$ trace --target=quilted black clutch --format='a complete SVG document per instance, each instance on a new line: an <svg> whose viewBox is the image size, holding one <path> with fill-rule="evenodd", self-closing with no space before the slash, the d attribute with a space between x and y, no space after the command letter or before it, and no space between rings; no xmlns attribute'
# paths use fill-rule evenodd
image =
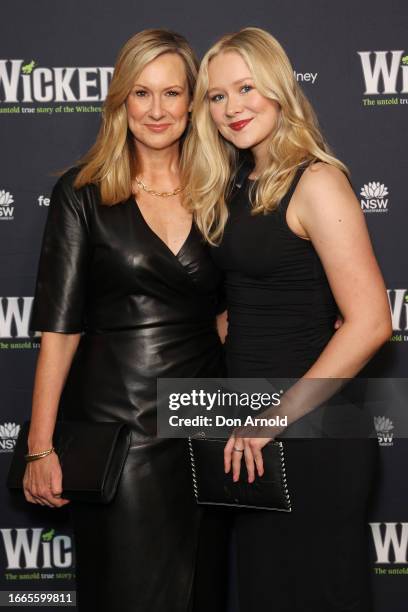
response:
<svg viewBox="0 0 408 612"><path fill-rule="evenodd" d="M131 431L127 424L115 422L68 421L57 421L53 437L53 444L61 465L63 478L62 485L63 489L62 498L85 502L108 503L113 499L130 445ZM22 489L22 483L26 465L27 443L30 422L26 421L23 425L16 443L7 479L7 485L9 489Z"/></svg>
<svg viewBox="0 0 408 612"><path fill-rule="evenodd" d="M271 441L262 450L264 469L263 477L256 476L254 483L248 483L246 476L245 462L242 460L242 468L244 472L238 482L234 483L231 474L224 474L224 448L227 441L220 439L206 439L189 438L190 458L193 482L193 488L197 503L265 510L274 510L290 512L292 510L286 474L283 441Z"/></svg>

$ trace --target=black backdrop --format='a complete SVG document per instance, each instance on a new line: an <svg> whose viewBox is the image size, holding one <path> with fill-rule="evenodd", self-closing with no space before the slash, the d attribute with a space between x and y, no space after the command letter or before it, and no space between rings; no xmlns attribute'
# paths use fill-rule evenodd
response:
<svg viewBox="0 0 408 612"><path fill-rule="evenodd" d="M0 476L5 477L20 424L29 416L32 384L39 339L28 336L27 326L30 313L42 231L47 213L47 203L56 172L72 164L92 143L98 126L100 109L110 71L119 48L135 32L148 27L168 27L187 35L200 56L220 34L249 25L261 26L274 34L286 49L304 89L314 105L324 131L335 152L351 169L354 188L366 215L375 250L387 284L393 317L394 336L367 368L367 375L379 377L404 377L408 362L408 281L405 263L407 214L404 183L407 170L406 135L408 104L408 8L404 0L379 1L272 0L266 4L260 0L194 3L160 0L153 2L121 0L103 5L96 0L55 4L42 0L36 2L8 3L0 9L0 132L1 136L0 199L0 357L1 387L0 424ZM74 589L75 557L67 511L47 509L16 501L4 493L0 514L0 589ZM370 569L375 590L376 612L402 612L407 606L408 491L404 467L408 452L406 441L393 436L380 440L382 464L379 494L372 509L369 528L371 552Z"/></svg>

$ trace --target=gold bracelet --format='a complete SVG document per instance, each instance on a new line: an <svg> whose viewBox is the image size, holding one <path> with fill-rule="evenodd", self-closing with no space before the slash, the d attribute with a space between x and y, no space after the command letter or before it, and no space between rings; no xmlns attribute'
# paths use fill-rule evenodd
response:
<svg viewBox="0 0 408 612"><path fill-rule="evenodd" d="M47 456L52 453L55 449L56 448L52 447L51 448L41 452L37 453L26 454L25 456L24 456L27 462L33 461L41 458Z"/></svg>

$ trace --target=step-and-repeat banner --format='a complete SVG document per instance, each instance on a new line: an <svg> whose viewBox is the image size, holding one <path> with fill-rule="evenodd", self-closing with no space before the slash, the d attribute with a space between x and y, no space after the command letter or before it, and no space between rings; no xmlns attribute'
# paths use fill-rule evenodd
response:
<svg viewBox="0 0 408 612"><path fill-rule="evenodd" d="M0 424L0 478L4 481L21 423L30 416L33 375L41 338L30 336L28 329L41 239L51 192L57 173L75 163L95 138L117 51L132 34L147 27L167 27L184 33L200 55L223 33L253 24L273 33L288 51L297 79L316 108L324 133L337 154L351 169L353 185L366 219L387 286L394 331L390 341L373 360L364 374L373 377L405 377L408 364L408 280L406 264L406 235L408 220L405 183L407 172L406 131L408 124L408 9L404 0L344 2L288 0L263 0L192 3L118 0L114 3L85 2L51 3L41 0L37 2L9 3L3 6L0 27L0 361L1 383ZM75 586L75 551L67 508L57 510L34 505L12 497L2 488L0 518L0 590L73 590ZM408 589L408 488L405 468L408 456L408 442L398 438L398 424L381 417L378 421L378 442L382 450L378 492L369 517L370 562L377 612L405 612Z"/></svg>

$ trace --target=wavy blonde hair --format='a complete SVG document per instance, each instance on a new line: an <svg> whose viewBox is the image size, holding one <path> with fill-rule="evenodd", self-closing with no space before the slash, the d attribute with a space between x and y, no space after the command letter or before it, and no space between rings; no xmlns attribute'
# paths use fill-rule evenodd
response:
<svg viewBox="0 0 408 612"><path fill-rule="evenodd" d="M198 75L193 103L192 128L183 147L181 164L184 183L187 187L184 198L185 206L194 213L196 224L208 242L215 245L220 242L228 215L226 201L229 196L239 159L238 150L221 135L215 125L210 114L208 92L209 79L208 68L212 59L220 53L233 51L239 53L249 67L258 91L264 96L279 103L280 107L279 119L268 145L268 159L264 170L251 188L250 193L253 214L266 213L275 209L287 191L299 166L305 162L322 161L334 165L348 174L346 166L333 156L320 131L314 111L295 79L293 69L285 52L277 40L267 32L257 27L247 27L235 33L225 35L209 49L202 61Z"/></svg>
<svg viewBox="0 0 408 612"><path fill-rule="evenodd" d="M101 127L94 144L79 162L81 167L74 184L76 188L92 183L99 185L102 203L112 205L128 199L132 192L132 180L137 170L137 162L132 135L128 129L126 101L135 81L148 63L165 53L177 53L184 62L190 97L192 99L198 68L198 61L194 52L184 37L172 31L163 29L147 29L136 34L126 42L119 53L107 96L103 107Z"/></svg>

